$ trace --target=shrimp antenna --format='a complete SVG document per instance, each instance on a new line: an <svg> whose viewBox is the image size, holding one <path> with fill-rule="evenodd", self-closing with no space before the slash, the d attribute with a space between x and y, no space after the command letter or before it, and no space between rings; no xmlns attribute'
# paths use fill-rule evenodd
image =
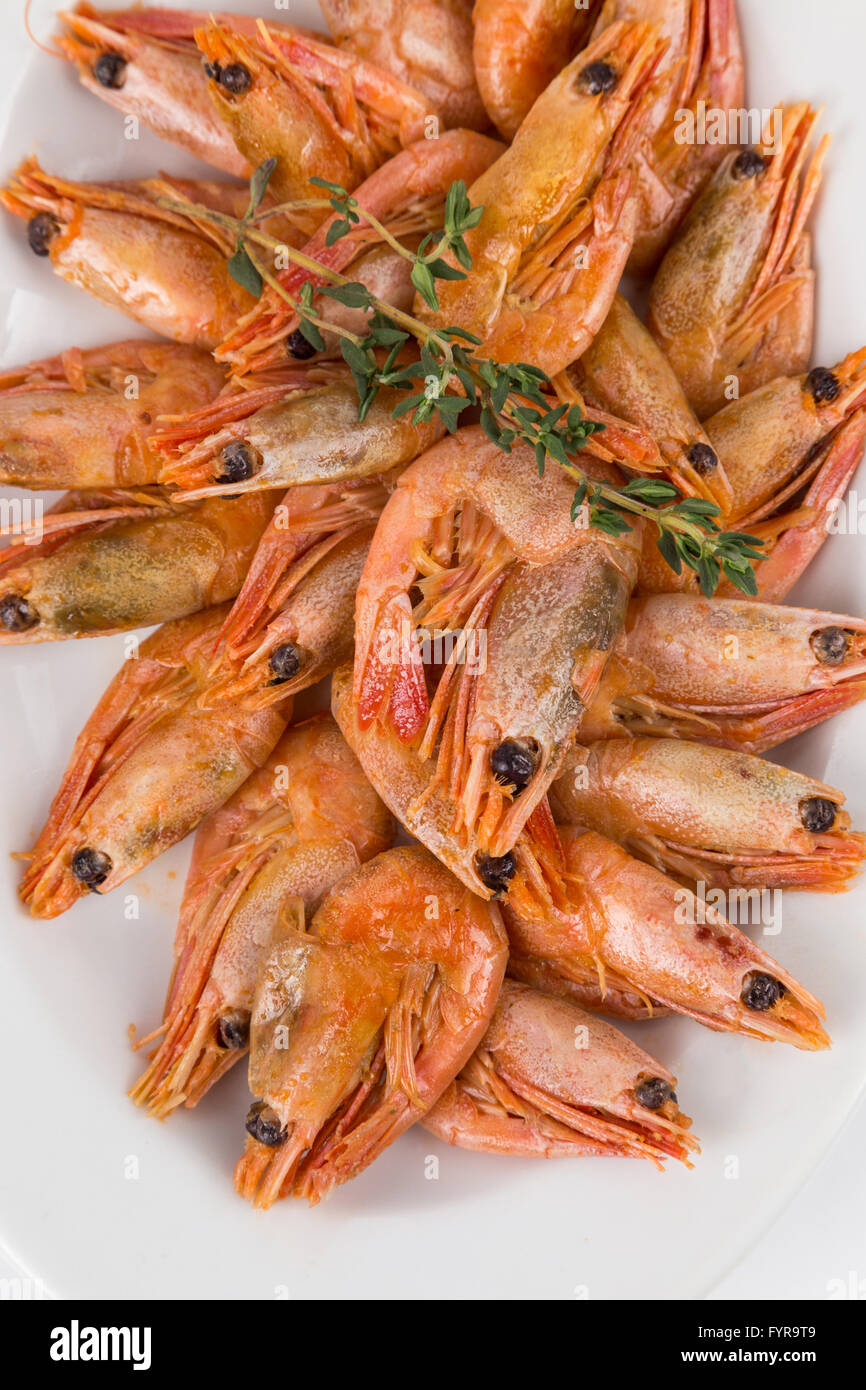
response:
<svg viewBox="0 0 866 1390"><path fill-rule="evenodd" d="M32 0L26 0L24 12L24 23L27 34L31 41L42 51L52 57L64 57L57 48L48 46L38 39L32 29L30 19L30 13Z"/></svg>

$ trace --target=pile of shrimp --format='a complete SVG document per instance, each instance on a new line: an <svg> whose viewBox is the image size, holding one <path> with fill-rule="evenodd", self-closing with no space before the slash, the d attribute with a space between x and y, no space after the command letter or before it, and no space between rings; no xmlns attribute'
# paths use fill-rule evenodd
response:
<svg viewBox="0 0 866 1390"><path fill-rule="evenodd" d="M699 1150L670 1069L650 1054L654 1019L674 1013L708 1029L818 1052L829 1047L822 1002L736 924L766 890L839 892L853 881L866 853L838 789L763 756L866 696L866 619L784 604L828 536L827 516L848 490L866 443L866 347L827 367L812 362L815 287L810 220L829 146L807 101L778 108L762 129L743 130L744 65L735 0L321 0L329 37L266 19L158 8L66 10L48 47L93 95L213 166L213 179L71 180L26 157L0 194L44 265L149 331L90 349L73 346L0 375L0 477L10 487L65 490L37 538L12 533L0 554L0 644L95 638L147 627L82 728L21 878L20 899L41 920L116 889L182 838L194 837L164 1007L133 1045L144 1056L130 1097L158 1119L195 1106L247 1054L251 1097L234 1187L262 1208L288 1195L316 1202L359 1173L415 1122L446 1143L500 1155L633 1157L691 1165ZM253 169L273 159L267 203L279 242L360 283L396 310L475 334L482 355L541 368L561 402L606 427L588 440L587 467L600 482L657 474L763 543L754 598L724 580L713 598L663 560L648 522L615 536L573 515L573 482L520 441L505 453L469 415L456 431L394 411L401 392L384 387L362 420L337 330L364 331L367 311L337 305L319 348L300 329L293 299L310 273L290 259L253 290L228 271ZM442 225L449 188L461 179L481 217L465 236L472 270L441 282L435 312L414 293L411 252ZM369 217L340 238L317 179L344 186ZM711 114L722 136L682 138ZM639 286L645 321L623 292Z"/></svg>

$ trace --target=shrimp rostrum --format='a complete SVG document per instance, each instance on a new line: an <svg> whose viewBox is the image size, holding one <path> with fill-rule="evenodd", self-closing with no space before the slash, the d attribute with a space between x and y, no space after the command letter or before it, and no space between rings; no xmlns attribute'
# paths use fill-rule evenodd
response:
<svg viewBox="0 0 866 1390"><path fill-rule="evenodd" d="M452 1145L479 1152L534 1157L620 1156L646 1158L660 1166L666 1158L677 1158L689 1165L689 1154L699 1147L689 1130L692 1121L679 1110L674 1076L617 1029L564 998L551 996L512 980L505 980L489 1029L473 1056L422 1122L424 1128Z"/></svg>
<svg viewBox="0 0 866 1390"><path fill-rule="evenodd" d="M267 761L225 805L203 822L197 833L177 929L174 966L161 1027L137 1046L160 1039L149 1065L130 1094L160 1118L182 1105L193 1108L210 1088L247 1050L254 991L265 960L287 926L290 934L302 929L330 887L391 844L393 823L330 716L322 714L287 731Z"/></svg>
<svg viewBox="0 0 866 1390"><path fill-rule="evenodd" d="M255 992L250 1035L250 1089L257 1098L247 1118L248 1141L235 1172L235 1187L259 1206L268 1206L281 1196L306 1196L313 1204L364 1169L407 1128L430 1110L479 1045L494 1013L506 965L507 945L498 907L475 896L421 848L397 848L379 855L330 890L306 931L287 932L266 961Z"/></svg>
<svg viewBox="0 0 866 1390"><path fill-rule="evenodd" d="M563 471L551 467L539 479L534 450L521 444L506 456L474 426L432 448L403 474L380 519L358 591L354 690L360 734L376 724L411 749L418 766L433 768L424 796L439 788L453 798L458 816L451 830L462 865L474 858L481 867L465 880L479 893L495 892L514 869L508 856L526 821L543 798L577 731L584 708L591 700L621 627L640 554L637 530L615 539L572 519L573 488ZM365 766L364 740L358 755Z"/></svg>

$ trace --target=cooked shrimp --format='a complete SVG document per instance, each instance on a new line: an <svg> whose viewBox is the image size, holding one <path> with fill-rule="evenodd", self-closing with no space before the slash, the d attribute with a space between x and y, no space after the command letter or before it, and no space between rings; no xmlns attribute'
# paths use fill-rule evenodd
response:
<svg viewBox="0 0 866 1390"><path fill-rule="evenodd" d="M758 598L777 603L786 597L828 537L828 518L846 490L861 459L866 438L866 349L851 355L832 369L820 367L798 377L781 377L727 405L704 423L707 438L728 482L729 498L723 505L726 527L747 532L762 542L762 558L755 568ZM697 575L688 569L676 576L649 540L645 544L637 588L646 593L698 590ZM735 596L735 587L723 576L717 596Z"/></svg>
<svg viewBox="0 0 866 1390"><path fill-rule="evenodd" d="M669 45L659 71L656 102L648 113L645 144L639 172L641 205L638 230L628 269L646 273L657 265L688 210L736 140L733 123L742 120L745 95L745 75L736 0L654 0L607 0L605 10L611 17L638 18L657 24ZM708 112L711 119L721 117L725 127L720 138L704 139L697 133ZM598 23L605 23L605 12Z"/></svg>
<svg viewBox="0 0 866 1390"><path fill-rule="evenodd" d="M235 244L220 228L166 210L158 205L159 198L186 199L239 218L248 204L248 191L224 184L159 178L101 183L77 183L45 173L33 157L23 162L0 195L6 209L27 222L27 241L36 255L48 258L56 274L160 334L204 348L213 348L228 335L238 318L250 308L254 298L231 278L226 264Z"/></svg>
<svg viewBox="0 0 866 1390"><path fill-rule="evenodd" d="M596 408L604 410L647 431L657 442L666 477L686 495L702 497L718 504L724 512L729 512L734 494L724 466L694 414L668 360L624 298L617 294L600 332L567 376L578 385L583 398ZM654 546L655 533L646 540Z"/></svg>
<svg viewBox="0 0 866 1390"><path fill-rule="evenodd" d="M416 847L388 850L343 880L328 894L306 931L287 931L266 962L255 993L250 1038L250 1088L258 1098L247 1116L248 1146L235 1171L235 1187L259 1206L269 1206L282 1195L306 1196L313 1204L367 1167L390 1143L431 1108L480 1043L493 1014L505 970L507 947L498 907L474 896L427 853Z"/></svg>
<svg viewBox="0 0 866 1390"><path fill-rule="evenodd" d="M280 494L254 494L238 499L211 499L187 506L175 505L160 491L134 493L117 490L105 493L69 494L43 520L41 542L33 545L27 536L0 550L0 643L28 643L100 635L185 617L237 596Z"/></svg>
<svg viewBox="0 0 866 1390"><path fill-rule="evenodd" d="M207 63L208 89L220 119L226 124L241 155L254 167L272 156L277 162L268 186L281 202L315 198L321 194L310 182L311 177L323 178L351 190L395 152L427 135L426 122L437 114L428 99L386 71L286 25L271 27L259 19L254 36L230 18L196 27L194 38ZM311 236L320 217L301 215L299 223Z"/></svg>
<svg viewBox="0 0 866 1390"><path fill-rule="evenodd" d="M207 703L242 702L245 708L259 708L278 703L331 673L337 665L351 658L354 644L355 597L375 527L394 480L376 480L343 486L291 488L262 538L242 589L223 629L224 646L219 657L220 669L205 696Z"/></svg>
<svg viewBox="0 0 866 1390"><path fill-rule="evenodd" d="M689 1154L699 1147L688 1131L692 1121L678 1109L675 1077L622 1033L566 999L554 997L506 979L489 1029L473 1056L422 1122L425 1129L451 1144L475 1151L534 1157L616 1156L648 1158L659 1167L670 1156L689 1164Z"/></svg>
<svg viewBox="0 0 866 1390"><path fill-rule="evenodd" d="M781 377L729 404L706 422L706 432L727 469L734 495L727 523L764 539L768 558L755 567L760 596L770 602L783 600L828 536L827 521L835 504L843 496L862 457L866 434L866 347L831 368L817 367L801 376Z"/></svg>
<svg viewBox="0 0 866 1390"><path fill-rule="evenodd" d="M289 705L251 713L233 708L202 711L197 699L209 671L226 608L220 607L166 625L146 640L110 684L78 738L45 825L32 852L18 892L36 918L59 916L88 891L108 893L196 827L204 818L223 804L270 755L291 712Z"/></svg>
<svg viewBox="0 0 866 1390"><path fill-rule="evenodd" d="M382 388L363 421L359 421L359 398L350 373L342 364L323 364L317 367L288 366L269 374L260 386L255 378L248 378L246 388L228 392L210 405L179 420L164 424L151 442L166 460L159 479L166 485L178 487L186 500L307 484L327 484L384 474L411 461L445 431L438 417L416 426L407 415L395 420L392 410L405 397L395 388Z"/></svg>
<svg viewBox="0 0 866 1390"><path fill-rule="evenodd" d="M632 600L623 632L594 699L581 724L580 737L584 743L625 734L682 737L755 753L763 752L859 702L866 694L866 621L843 615L742 600L706 599L689 595L660 595Z"/></svg>
<svg viewBox="0 0 866 1390"><path fill-rule="evenodd" d="M498 859L475 853L475 845L453 831L459 820L458 806L450 790L437 779L435 757L422 760L388 727L376 722L362 730L352 689L352 668L350 664L336 669L332 679L332 711L349 745L357 755L372 785L401 824L480 898L505 897L524 915L544 914L552 904L564 908L569 900L562 879L562 855L546 798L529 817L512 850Z"/></svg>
<svg viewBox="0 0 866 1390"><path fill-rule="evenodd" d="M88 4L80 4L72 11L58 13L62 28L55 38L56 49L75 65L82 85L90 92L202 160L233 176L248 177L250 169L212 105L199 53L193 41L194 27L207 16L165 9L99 10Z"/></svg>
<svg viewBox="0 0 866 1390"><path fill-rule="evenodd" d="M630 259L630 268L643 271L657 261L689 205L727 151L727 139L680 139L681 121L697 122L703 112L737 117L743 104L744 74L735 0L589 0L579 5L570 0L477 0L475 11L475 63L482 95L491 118L503 134L512 139L536 102L563 67L612 23L642 21L652 25L666 47L656 69L652 97L640 114L641 143L637 171L640 188L640 208L636 238Z"/></svg>
<svg viewBox="0 0 866 1390"><path fill-rule="evenodd" d="M591 44L551 84L526 118L511 147L468 190L471 203L485 208L480 222L464 236L474 266L469 278L444 282L438 290L440 309L435 315L419 303L418 312L440 327L457 325L483 338L483 352L501 362L530 361L553 377L581 355L605 320L633 244L639 209L636 180L631 168L643 107L652 96L652 78L664 47L647 24L613 24Z"/></svg>
<svg viewBox="0 0 866 1390"><path fill-rule="evenodd" d="M62 354L0 372L0 482L35 489L126 487L156 483L161 459L147 441L159 416L193 412L214 400L224 383L225 374L208 353L195 348L139 340L119 342L92 349L71 348Z"/></svg>
<svg viewBox="0 0 866 1390"><path fill-rule="evenodd" d="M573 749L551 791L551 804L557 820L581 825L618 841L632 854L691 883L700 881L714 887L779 887L837 890L846 887L864 860L866 837L850 832L851 818L842 808L846 797L835 788L752 755L680 740L635 738L610 740Z"/></svg>
<svg viewBox="0 0 866 1390"><path fill-rule="evenodd" d="M805 103L785 110L779 138L773 143L768 130L760 147L729 153L694 206L658 270L650 294L648 326L667 355L698 417L705 420L737 392L743 395L779 375L804 371L811 351L811 315L803 316L803 337L797 342L786 334L779 339L780 353L767 351L767 342L779 314L812 283L810 272L805 279L799 257L801 237L820 185L821 166L829 141L825 136L809 161L809 142L818 116Z"/></svg>
<svg viewBox="0 0 866 1390"><path fill-rule="evenodd" d="M531 980L535 961L546 964L546 987L569 996L573 991L582 1002L587 984L598 989L604 1013L616 1008L616 991L625 986L644 998L649 1014L658 1003L712 1028L766 1040L784 1041L811 1051L830 1046L820 1021L824 1017L823 1005L766 953L757 947L716 909L656 869L629 856L621 847L595 833L565 828L560 831L567 880L573 888L570 908L531 922L519 918L507 904L503 909L511 943L510 971L521 978L523 959L529 959ZM606 996L608 974L615 991L610 1001Z"/></svg>
<svg viewBox="0 0 866 1390"><path fill-rule="evenodd" d="M136 1047L161 1039L148 1067L129 1094L161 1118L182 1104L190 1109L247 1050L254 990L266 958L288 924L290 928L314 913L326 892L363 862L389 847L393 837L392 822L329 715L322 714L287 731L265 764L197 832L175 940L175 962L161 1027Z"/></svg>
<svg viewBox="0 0 866 1390"><path fill-rule="evenodd" d="M756 568L757 596L768 602L782 602L819 551L831 530L830 522L861 462L866 444L866 411L859 409L820 447L815 457L807 460L803 475L804 480L811 479L792 511L783 511L749 528L764 540L766 558ZM733 592L733 586L724 580L718 592L723 595Z"/></svg>
<svg viewBox="0 0 866 1390"><path fill-rule="evenodd" d="M539 479L534 449L519 444L506 456L474 426L435 446L404 472L379 521L358 593L356 621L355 695L361 731L378 722L411 747L422 765L436 754L435 784L448 789L460 812L451 832L486 861L505 857L546 791L576 733L585 704L591 700L621 626L636 571L640 531L616 539L572 521L573 486L561 469L550 469Z"/></svg>
<svg viewBox="0 0 866 1390"><path fill-rule="evenodd" d="M481 95L490 119L506 139L513 140L529 111L552 81L589 40L602 0L592 0L582 5L567 0L476 0L474 11L474 64Z"/></svg>

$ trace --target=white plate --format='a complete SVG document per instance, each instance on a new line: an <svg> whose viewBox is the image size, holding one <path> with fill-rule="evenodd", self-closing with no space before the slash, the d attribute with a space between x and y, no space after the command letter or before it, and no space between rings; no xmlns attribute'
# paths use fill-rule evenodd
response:
<svg viewBox="0 0 866 1390"><path fill-rule="evenodd" d="M128 1048L127 1025L150 1028L159 1018L189 848L180 846L105 900L88 899L55 924L31 923L16 901L17 866L1 860L3 1009L3 1143L0 1235L10 1253L57 1295L180 1298L358 1297L439 1298L700 1297L746 1252L813 1170L858 1098L866 1049L864 885L843 897L788 896L782 933L763 944L826 1001L834 1049L820 1056L710 1033L683 1019L646 1024L634 1033L679 1075L681 1098L704 1144L693 1173L675 1165L662 1176L647 1164L590 1160L546 1164L472 1156L438 1144L418 1128L404 1137L365 1174L314 1211L293 1202L259 1214L236 1197L230 1184L248 1098L240 1067L198 1109L159 1126L124 1097L140 1066ZM865 215L866 124L861 117L866 12L852 0L823 5L818 23L813 0L741 0L753 105L805 98L828 106L824 126L836 134L816 223L820 284L816 362L834 363L866 338L860 231ZM0 662L0 846L27 849L43 819L73 739L120 660L120 638L6 650ZM137 144L124 141L121 117L87 95L60 63L31 50L3 129L4 172L34 147L47 167L75 177L137 176L158 168L193 173L195 165L146 133ZM135 333L128 322L58 281L26 248L19 223L0 219L2 364ZM866 709L845 715L783 750L786 762L846 789L856 824L866 825ZM827 546L794 599L841 611L866 612L866 579L859 536L838 536ZM4 51L17 56L16 16L4 5L0 31ZM296 0L289 12L297 23L316 23L313 0ZM50 5L35 6L36 30L47 34ZM140 920L124 918L128 893L140 900ZM428 1155L436 1155L439 1178L429 1178Z"/></svg>

